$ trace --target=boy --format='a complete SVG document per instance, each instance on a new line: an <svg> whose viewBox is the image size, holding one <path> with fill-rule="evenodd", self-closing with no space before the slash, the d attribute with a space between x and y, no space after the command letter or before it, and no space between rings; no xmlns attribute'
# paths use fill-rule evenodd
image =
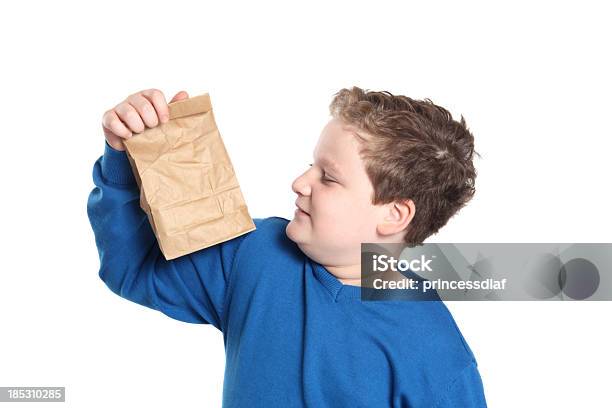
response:
<svg viewBox="0 0 612 408"><path fill-rule="evenodd" d="M210 324L222 331L226 353L223 407L486 407L484 391L474 355L442 301L360 301L360 243L365 242L403 242L416 246L440 228L474 195L473 137L462 122L453 121L449 112L428 100L418 101L384 92L368 92L356 87L337 92L330 106L332 118L323 130L313 154L313 162L293 183L297 209L291 221L278 217L254 219L257 229L229 241L168 261L162 255L145 213L139 207L139 190L130 167L122 140L167 120L168 110L163 94L155 89L136 93L103 115L103 127L106 139L104 155L96 161L92 174L96 187L90 192L87 208L100 256L99 276L114 293L184 322ZM187 98L186 92L179 92L170 102Z"/></svg>

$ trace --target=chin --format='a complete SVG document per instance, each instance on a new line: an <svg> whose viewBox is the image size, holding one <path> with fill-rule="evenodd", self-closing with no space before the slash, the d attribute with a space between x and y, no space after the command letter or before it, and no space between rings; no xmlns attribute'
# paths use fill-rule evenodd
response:
<svg viewBox="0 0 612 408"><path fill-rule="evenodd" d="M308 245L309 241L309 232L299 222L291 221L286 226L285 232L288 238L296 244L304 251L304 247Z"/></svg>
<svg viewBox="0 0 612 408"><path fill-rule="evenodd" d="M287 224L286 229L285 231L288 238L294 242L297 243L299 242L299 238L297 235L295 230L297 226L295 224L293 220Z"/></svg>

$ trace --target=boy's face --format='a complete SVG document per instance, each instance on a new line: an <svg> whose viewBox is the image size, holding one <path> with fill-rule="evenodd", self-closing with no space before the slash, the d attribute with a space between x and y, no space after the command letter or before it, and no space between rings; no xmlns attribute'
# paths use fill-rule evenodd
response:
<svg viewBox="0 0 612 408"><path fill-rule="evenodd" d="M334 118L324 128L313 153L312 165L292 183L292 189L297 194L296 203L305 213L297 209L286 229L287 236L298 245L303 252L311 258L324 265L342 266L360 263L361 242L379 242L376 226L384 217L387 206L372 206L373 187L366 173L364 165L358 153L360 142L352 132L353 128L348 126L341 120Z"/></svg>

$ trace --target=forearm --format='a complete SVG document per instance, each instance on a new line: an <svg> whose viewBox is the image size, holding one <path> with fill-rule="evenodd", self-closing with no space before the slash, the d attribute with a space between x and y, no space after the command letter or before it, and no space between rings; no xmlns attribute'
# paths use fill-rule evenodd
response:
<svg viewBox="0 0 612 408"><path fill-rule="evenodd" d="M93 172L93 180L96 187L89 194L87 205L88 216L94 233L100 260L100 277L112 291L121 296L140 303L145 302L144 293L137 293L145 288L134 286L136 276L147 258L158 256L159 250L155 236L148 222L146 213L140 208L139 189L131 169L125 152L113 150L109 145L105 144L104 155L95 162Z"/></svg>

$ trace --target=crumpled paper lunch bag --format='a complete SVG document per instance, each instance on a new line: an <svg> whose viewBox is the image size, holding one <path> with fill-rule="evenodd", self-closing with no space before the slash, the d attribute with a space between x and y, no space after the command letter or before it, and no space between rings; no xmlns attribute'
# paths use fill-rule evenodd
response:
<svg viewBox="0 0 612 408"><path fill-rule="evenodd" d="M140 205L147 215L164 257L168 260L223 242L256 229L254 222L250 216L231 162L216 124L209 94L204 94L168 104L170 121L144 131L124 141L128 158L140 190Z"/></svg>

